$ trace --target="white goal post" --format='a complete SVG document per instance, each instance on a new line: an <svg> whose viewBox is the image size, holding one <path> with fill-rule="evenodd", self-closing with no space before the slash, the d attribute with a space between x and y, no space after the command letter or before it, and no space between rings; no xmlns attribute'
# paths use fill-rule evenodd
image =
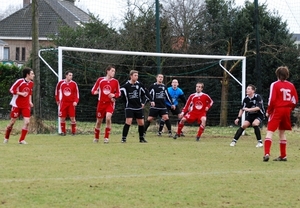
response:
<svg viewBox="0 0 300 208"><path fill-rule="evenodd" d="M63 51L71 51L91 53L113 54L120 55L130 55L143 56L166 57L178 58L199 59L213 59L220 60L219 63L220 67L234 79L237 83L241 85L242 89L242 93L241 100L245 97L246 79L246 56L232 56L210 55L187 54L160 53L148 52L127 51L109 50L85 48L70 47L60 46L57 48L58 52L58 73L54 70L51 67L43 58L40 53L43 51L55 50L53 49L41 49L39 52L39 56L41 60L45 63L58 78L59 82L63 77ZM222 66L222 61L227 61L230 60L242 60L242 82L235 78L227 69ZM57 132L61 133L61 131L59 127ZM243 113L242 122L245 117ZM58 125L60 127L60 121Z"/></svg>

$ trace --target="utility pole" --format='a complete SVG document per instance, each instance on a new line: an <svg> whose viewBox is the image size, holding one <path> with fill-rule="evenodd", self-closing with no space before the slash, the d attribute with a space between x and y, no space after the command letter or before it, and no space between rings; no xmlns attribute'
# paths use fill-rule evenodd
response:
<svg viewBox="0 0 300 208"><path fill-rule="evenodd" d="M159 4L159 0L156 0L156 52L159 53L161 52L160 39L160 12L159 8L160 8ZM161 57L157 56L157 74L160 74L161 72Z"/></svg>
<svg viewBox="0 0 300 208"><path fill-rule="evenodd" d="M256 45L256 56L255 69L255 73L254 73L257 80L256 86L260 94L261 93L262 93L263 88L262 90L261 77L261 62L260 47L260 43L259 26L259 13L258 4L258 0L254 0L255 12L254 16L255 20L255 27Z"/></svg>

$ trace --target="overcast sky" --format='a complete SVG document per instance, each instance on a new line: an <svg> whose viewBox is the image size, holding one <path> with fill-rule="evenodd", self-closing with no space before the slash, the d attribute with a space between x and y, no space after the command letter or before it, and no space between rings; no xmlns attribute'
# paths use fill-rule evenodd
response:
<svg viewBox="0 0 300 208"><path fill-rule="evenodd" d="M126 4L127 0L76 0L74 4L86 11L89 11L94 14L99 16L99 18L104 20L107 23L112 23L113 26L116 26L119 19L121 19L126 11ZM287 20L289 27L291 32L300 33L300 0L257 0L260 2L267 2L269 10L277 9L284 20ZM10 8L21 7L23 3L23 0L0 0L0 14ZM243 5L244 0L235 0L238 5Z"/></svg>

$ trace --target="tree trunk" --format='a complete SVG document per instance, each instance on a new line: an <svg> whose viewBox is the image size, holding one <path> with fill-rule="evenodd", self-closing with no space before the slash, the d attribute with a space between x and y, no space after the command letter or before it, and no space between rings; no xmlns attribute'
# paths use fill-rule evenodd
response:
<svg viewBox="0 0 300 208"><path fill-rule="evenodd" d="M37 133L41 133L42 131L41 109L40 94L40 63L38 55L39 45L39 28L38 7L38 0L32 0L32 60L32 67L34 71L35 75L34 84L33 94L34 112L34 118L32 122L31 122L33 126L32 127L36 132Z"/></svg>
<svg viewBox="0 0 300 208"><path fill-rule="evenodd" d="M222 84L221 105L220 120L220 124L218 125L225 127L223 126L227 126L227 122L228 108L228 98L229 84L229 80L230 78L228 74L224 71L223 73Z"/></svg>

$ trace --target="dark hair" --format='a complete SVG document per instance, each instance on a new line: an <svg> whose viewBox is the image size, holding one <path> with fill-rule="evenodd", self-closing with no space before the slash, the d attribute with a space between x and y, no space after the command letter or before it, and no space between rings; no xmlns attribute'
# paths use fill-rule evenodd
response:
<svg viewBox="0 0 300 208"><path fill-rule="evenodd" d="M22 70L23 78L26 78L27 75L30 74L31 70L32 71L34 70L28 67L26 67Z"/></svg>
<svg viewBox="0 0 300 208"><path fill-rule="evenodd" d="M277 68L275 72L276 75L279 80L283 81L288 79L289 77L289 71L288 67L285 66L281 66Z"/></svg>
<svg viewBox="0 0 300 208"><path fill-rule="evenodd" d="M113 65L108 65L105 70L106 75L107 73L107 72L111 70L113 67L115 70L115 66Z"/></svg>
<svg viewBox="0 0 300 208"><path fill-rule="evenodd" d="M69 73L73 73L72 72L68 70L68 71L65 72L65 75L68 75Z"/></svg>
<svg viewBox="0 0 300 208"><path fill-rule="evenodd" d="M138 71L137 70L131 70L129 74L131 77L134 73L138 73Z"/></svg>
<svg viewBox="0 0 300 208"><path fill-rule="evenodd" d="M257 88L252 84L247 84L249 85L247 86L252 88L252 90L256 91Z"/></svg>

